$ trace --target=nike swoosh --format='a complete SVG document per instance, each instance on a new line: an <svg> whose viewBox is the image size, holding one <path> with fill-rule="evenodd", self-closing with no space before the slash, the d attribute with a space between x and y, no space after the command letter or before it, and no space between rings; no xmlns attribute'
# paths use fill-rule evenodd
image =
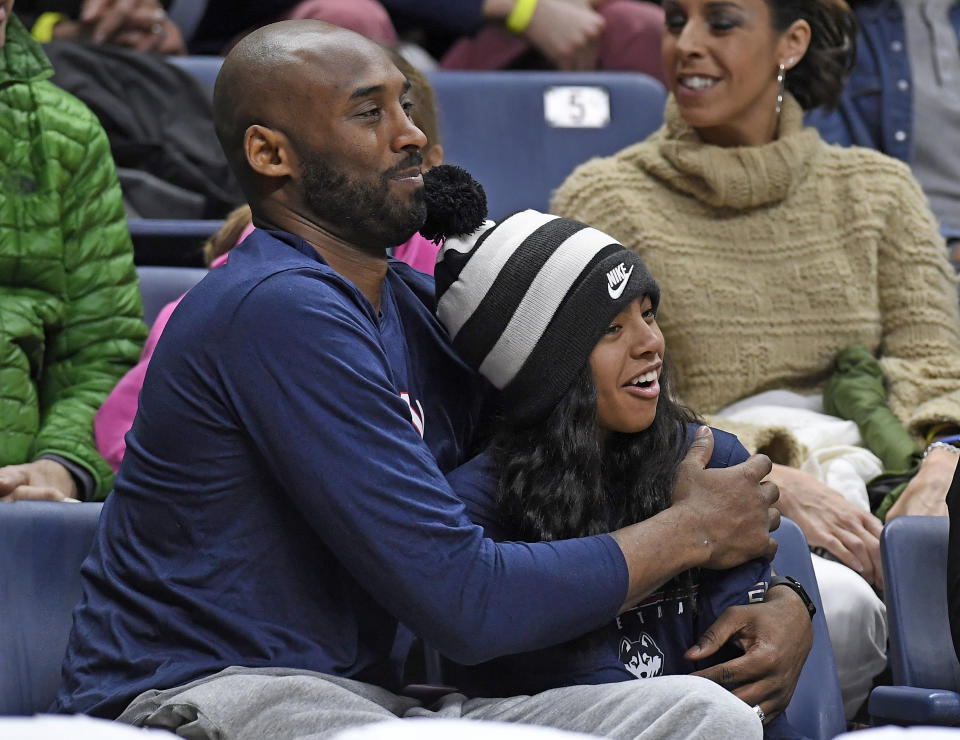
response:
<svg viewBox="0 0 960 740"><path fill-rule="evenodd" d="M608 287L608 292L612 300L616 300L620 298L624 291L634 269L635 265L631 265L620 285L615 289L609 286Z"/></svg>

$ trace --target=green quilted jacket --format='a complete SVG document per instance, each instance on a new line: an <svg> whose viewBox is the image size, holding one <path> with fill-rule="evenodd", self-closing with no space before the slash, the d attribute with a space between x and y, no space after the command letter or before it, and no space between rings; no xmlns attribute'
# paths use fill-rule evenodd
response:
<svg viewBox="0 0 960 740"><path fill-rule="evenodd" d="M80 101L48 82L52 68L39 46L15 17L9 18L6 43L0 50L0 465L28 462L44 454L55 454L81 465L94 476L96 498L104 498L112 486L112 471L96 452L92 420L98 407L125 371L137 361L146 331L122 199L106 135L96 118Z"/></svg>

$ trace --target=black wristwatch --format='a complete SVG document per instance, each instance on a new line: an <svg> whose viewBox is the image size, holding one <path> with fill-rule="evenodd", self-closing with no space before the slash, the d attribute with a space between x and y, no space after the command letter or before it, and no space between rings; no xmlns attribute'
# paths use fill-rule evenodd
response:
<svg viewBox="0 0 960 740"><path fill-rule="evenodd" d="M784 586L789 588L795 592L802 600L812 620L817 610L817 608L801 583L792 577L774 574L771 577L768 588L768 591L774 587L779 586Z"/></svg>

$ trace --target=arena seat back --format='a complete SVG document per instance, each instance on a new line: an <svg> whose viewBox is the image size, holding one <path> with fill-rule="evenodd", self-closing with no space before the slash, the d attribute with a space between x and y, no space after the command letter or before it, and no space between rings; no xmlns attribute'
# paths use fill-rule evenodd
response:
<svg viewBox="0 0 960 740"><path fill-rule="evenodd" d="M661 125L666 94L662 84L647 75L627 72L477 72L442 70L427 75L436 93L446 163L463 166L485 187L491 219L498 220L525 207L547 212L551 195L576 166L593 157L609 155L648 136Z"/></svg>
<svg viewBox="0 0 960 740"><path fill-rule="evenodd" d="M209 271L205 268L154 266L142 266L137 268L144 313L144 322L150 327L157 315L166 304L177 299L195 285Z"/></svg>
<svg viewBox="0 0 960 740"><path fill-rule="evenodd" d="M0 505L0 560L4 565L0 575L0 715L26 715L46 711L55 697L60 678L60 669L70 631L72 609L81 596L80 567L92 544L101 509L100 503L23 502Z"/></svg>
<svg viewBox="0 0 960 740"><path fill-rule="evenodd" d="M169 62L178 66L190 73L206 86L212 95L215 81L223 62L223 57L210 55L188 55L184 56L171 56L166 58ZM179 0L180 4L190 4L198 0Z"/></svg>
<svg viewBox="0 0 960 740"><path fill-rule="evenodd" d="M846 731L846 724L835 660L823 612L822 602L806 539L799 527L791 520L783 518L780 526L773 534L779 546L772 565L777 573L793 577L801 583L818 608L813 620L814 642L803 669L796 689L786 712L787 718L793 727L812 740L827 740Z"/></svg>
<svg viewBox="0 0 960 740"><path fill-rule="evenodd" d="M894 519L884 527L880 542L885 587L884 596L889 627L889 662L894 686L878 686L871 694L868 709L874 723L960 725L960 665L954 652L949 622L947 602L947 562L949 521L947 517L902 516Z"/></svg>

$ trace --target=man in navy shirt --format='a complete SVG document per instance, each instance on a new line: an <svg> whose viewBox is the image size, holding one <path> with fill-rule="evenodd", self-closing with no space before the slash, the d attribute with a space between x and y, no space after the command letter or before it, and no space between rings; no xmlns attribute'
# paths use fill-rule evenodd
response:
<svg viewBox="0 0 960 740"><path fill-rule="evenodd" d="M192 737L320 737L357 724L434 714L400 693L400 667L390 656L399 621L456 661L470 663L556 644L604 625L676 574L691 567L726 568L774 551L776 487L761 481L771 467L763 456L726 470L703 470L713 445L709 434L698 436L678 475L673 505L661 514L608 535L546 543L493 543L469 517L444 476L465 460L484 410L478 377L457 358L434 315L431 279L385 256L385 248L414 234L425 218L419 151L426 140L409 119L408 83L382 50L359 36L318 22L287 22L263 28L242 40L225 61L213 97L218 136L251 205L258 230L185 297L169 322L149 368L123 463L88 560L55 708L177 730ZM543 724L612 737L761 737L761 726L750 704L774 715L787 704L812 638L805 606L788 588L735 622L720 620L701 642L705 654L732 638L746 648L746 655L707 674L737 695L702 677L682 676L604 686L574 686L512 700L447 697L439 715Z"/></svg>

